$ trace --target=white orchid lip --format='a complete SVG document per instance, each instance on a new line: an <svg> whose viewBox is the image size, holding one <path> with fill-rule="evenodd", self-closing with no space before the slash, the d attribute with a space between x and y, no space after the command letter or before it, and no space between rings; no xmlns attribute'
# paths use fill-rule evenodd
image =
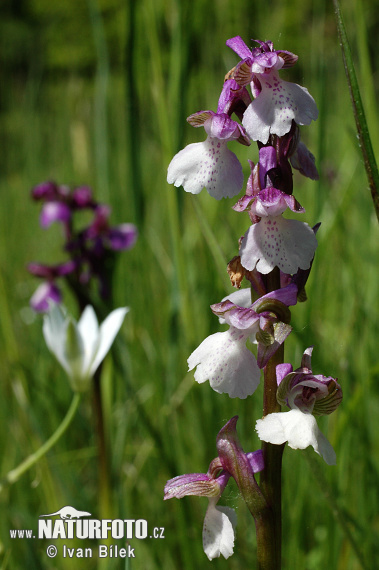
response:
<svg viewBox="0 0 379 570"><path fill-rule="evenodd" d="M125 316L129 309L125 307L112 311L99 327L95 312L92 306L87 306L83 312L78 324L62 310L59 305L54 304L44 317L43 332L48 348L55 356L66 372L74 390L80 392L86 391L89 387L91 379L108 352L121 326Z"/></svg>
<svg viewBox="0 0 379 570"><path fill-rule="evenodd" d="M312 414L297 409L293 409L287 412L275 413L269 414L262 419L256 421L256 429L259 438L263 441L277 445L287 442L292 449L304 449L311 445L316 452L323 457L327 464L332 465L336 465L336 455L333 448L329 442L319 429L316 420Z"/></svg>

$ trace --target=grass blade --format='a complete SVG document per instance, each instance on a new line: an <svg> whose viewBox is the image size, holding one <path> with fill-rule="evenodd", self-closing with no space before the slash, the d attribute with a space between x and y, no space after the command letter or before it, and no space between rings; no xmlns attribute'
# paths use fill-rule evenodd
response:
<svg viewBox="0 0 379 570"><path fill-rule="evenodd" d="M359 88L346 31L342 17L338 0L333 0L334 4L338 31L345 69L347 79L351 97L358 135L359 142L369 183L372 198L376 214L379 222L379 174L372 146Z"/></svg>

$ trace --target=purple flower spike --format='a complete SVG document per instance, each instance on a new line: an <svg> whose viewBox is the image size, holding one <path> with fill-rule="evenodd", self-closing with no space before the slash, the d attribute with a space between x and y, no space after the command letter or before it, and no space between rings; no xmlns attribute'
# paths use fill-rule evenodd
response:
<svg viewBox="0 0 379 570"><path fill-rule="evenodd" d="M61 222L66 224L70 221L71 217L71 211L68 205L62 202L48 201L43 207L41 211L40 218L40 223L41 227L45 229L49 227L52 223L57 222Z"/></svg>
<svg viewBox="0 0 379 570"><path fill-rule="evenodd" d="M60 291L54 283L50 282L43 282L37 289L33 295L30 300L30 304L33 309L37 312L48 312L50 307L50 303L61 303L62 299Z"/></svg>

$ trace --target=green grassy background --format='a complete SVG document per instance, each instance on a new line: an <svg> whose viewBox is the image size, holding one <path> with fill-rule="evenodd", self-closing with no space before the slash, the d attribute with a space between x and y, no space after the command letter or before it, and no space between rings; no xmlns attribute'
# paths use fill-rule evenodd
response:
<svg viewBox="0 0 379 570"><path fill-rule="evenodd" d="M231 210L232 200L215 201L204 192L196 198L166 184L166 168L175 151L205 135L186 124L185 117L201 109L215 109L225 73L239 60L224 44L229 37L271 39L276 47L298 53L300 62L284 76L307 87L317 101L320 113L319 121L302 130L303 139L316 156L321 181L315 183L295 174L295 196L305 208L309 225L322 221L316 258L307 289L309 301L292 309L294 331L286 344L286 358L298 367L303 349L314 344L313 371L339 377L345 399L336 413L318 422L338 453L336 468L317 461L326 481L306 462L306 453L286 449L283 474L283 568L354 570L362 567L328 503L331 492L370 569L377 567L379 527L379 483L378 228L359 151L331 4L325 0L283 2L178 0L52 2L35 0L14 4L10 0L1 7L0 180L0 461L3 476L49 437L66 413L72 396L65 375L48 352L42 336L42 320L29 309L29 299L38 283L24 268L29 261L53 262L64 258L58 226L44 232L38 225L39 207L29 199L30 187L47 178L73 185L90 184L98 200L111 203L114 224L130 221L138 224L139 238L133 251L121 253L115 281L115 306L131 306L115 348L121 359L121 368L107 358L103 378L108 435L112 452L113 518L146 518L151 526L165 527L165 540L132 541L137 558L129 562L108 559L105 568L159 569L255 568L255 535L252 520L231 481L221 502L237 509L238 523L234 557L208 562L202 550L201 531L207 500L194 497L162 502L164 482L177 474L205 471L216 454L215 437L229 417L239 414L238 430L245 452L260 447L253 426L261 411L262 390L245 401L232 400L194 382L185 360L208 334L222 329L208 307L231 291L224 267L236 252L238 239L248 227L248 218ZM47 559L47 540L9 540L9 528L36 529L38 516L69 504L98 516L97 455L91 395L86 396L69 431L47 457L0 496L0 569L96 568L96 560ZM376 1L342 2L374 147L378 152L379 130L377 117L378 79L376 38L379 30L379 13ZM248 176L247 159L257 160L256 151L233 144ZM64 299L75 314L76 307L67 290Z"/></svg>

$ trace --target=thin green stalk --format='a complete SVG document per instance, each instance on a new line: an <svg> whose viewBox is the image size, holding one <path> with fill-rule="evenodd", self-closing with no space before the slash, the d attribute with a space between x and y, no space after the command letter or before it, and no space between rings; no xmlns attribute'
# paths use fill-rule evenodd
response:
<svg viewBox="0 0 379 570"><path fill-rule="evenodd" d="M64 419L52 436L35 452L27 458L17 467L9 472L1 482L0 487L0 492L7 485L12 484L18 480L23 474L40 460L57 442L63 435L71 423L79 406L81 398L81 394L75 393L69 409Z"/></svg>
<svg viewBox="0 0 379 570"><path fill-rule="evenodd" d="M110 462L109 458L106 432L103 405L101 385L101 365L95 372L93 380L93 405L94 417L96 424L96 429L98 445L98 459L99 495L100 513L102 518L109 518L111 514L111 494L110 471Z"/></svg>

